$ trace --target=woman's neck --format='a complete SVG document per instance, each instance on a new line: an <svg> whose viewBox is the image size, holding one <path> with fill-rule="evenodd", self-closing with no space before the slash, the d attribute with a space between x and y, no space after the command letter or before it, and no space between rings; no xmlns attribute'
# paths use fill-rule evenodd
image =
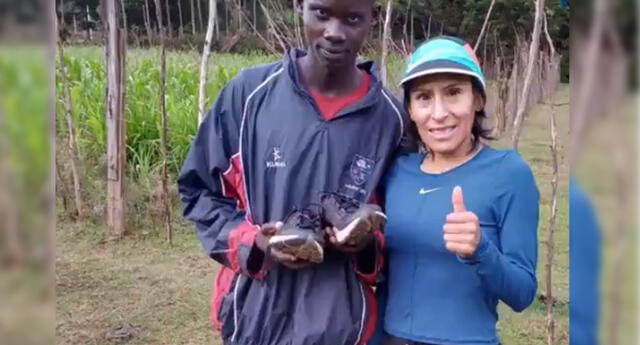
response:
<svg viewBox="0 0 640 345"><path fill-rule="evenodd" d="M428 173L443 173L453 169L465 163L478 153L482 146L481 144L474 144L470 139L467 144L463 145L459 148L452 152L442 153L431 152L426 156L421 165L422 170Z"/></svg>

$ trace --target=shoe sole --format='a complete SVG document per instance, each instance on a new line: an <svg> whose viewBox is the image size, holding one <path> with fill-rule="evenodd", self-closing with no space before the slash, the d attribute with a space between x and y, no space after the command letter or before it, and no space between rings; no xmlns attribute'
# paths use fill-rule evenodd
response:
<svg viewBox="0 0 640 345"><path fill-rule="evenodd" d="M376 211L373 216L369 220L365 218L361 217L356 218L344 228L336 231L336 239L339 244L342 244L350 242L358 243L371 232L375 229L380 229L386 221L386 216L383 212Z"/></svg>
<svg viewBox="0 0 640 345"><path fill-rule="evenodd" d="M320 263L323 261L324 251L322 246L316 241L309 236L305 238L295 235L275 235L269 239L269 245L273 248L279 251L293 256L299 259L315 263Z"/></svg>

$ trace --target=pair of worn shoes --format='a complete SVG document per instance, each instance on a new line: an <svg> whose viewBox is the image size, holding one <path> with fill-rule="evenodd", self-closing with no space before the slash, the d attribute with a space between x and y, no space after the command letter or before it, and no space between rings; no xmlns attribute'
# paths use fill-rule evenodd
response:
<svg viewBox="0 0 640 345"><path fill-rule="evenodd" d="M367 235L375 229L380 229L386 221L386 217L379 206L372 204L364 204L347 196L336 193L323 193L320 197L320 204L313 204L299 210L294 210L285 218L283 227L273 236L269 240L269 246L277 250L294 256L299 259L321 264L324 257L325 234L323 229L327 226L334 227L337 244L358 243Z"/></svg>

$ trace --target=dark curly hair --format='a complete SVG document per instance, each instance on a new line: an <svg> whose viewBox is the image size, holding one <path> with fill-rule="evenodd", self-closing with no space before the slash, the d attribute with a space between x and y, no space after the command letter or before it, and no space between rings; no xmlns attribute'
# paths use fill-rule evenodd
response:
<svg viewBox="0 0 640 345"><path fill-rule="evenodd" d="M473 151L482 140L488 141L495 140L491 135L492 130L485 127L485 122L487 121L488 117L484 109L476 111L471 131L472 137L472 149ZM406 137L403 143L404 151L415 152L422 150L425 152L429 152L429 148L425 146L421 139L415 122L409 118ZM404 88L404 104L406 113L409 114L409 92L410 84ZM473 93L479 95L483 95L483 93L476 83L472 81Z"/></svg>

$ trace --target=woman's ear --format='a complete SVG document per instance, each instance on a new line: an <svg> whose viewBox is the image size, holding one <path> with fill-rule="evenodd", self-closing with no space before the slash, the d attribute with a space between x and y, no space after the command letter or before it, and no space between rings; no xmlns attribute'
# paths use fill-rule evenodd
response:
<svg viewBox="0 0 640 345"><path fill-rule="evenodd" d="M473 95L474 93L474 100L473 107L475 112L482 111L485 107L485 99L479 92L474 90Z"/></svg>

